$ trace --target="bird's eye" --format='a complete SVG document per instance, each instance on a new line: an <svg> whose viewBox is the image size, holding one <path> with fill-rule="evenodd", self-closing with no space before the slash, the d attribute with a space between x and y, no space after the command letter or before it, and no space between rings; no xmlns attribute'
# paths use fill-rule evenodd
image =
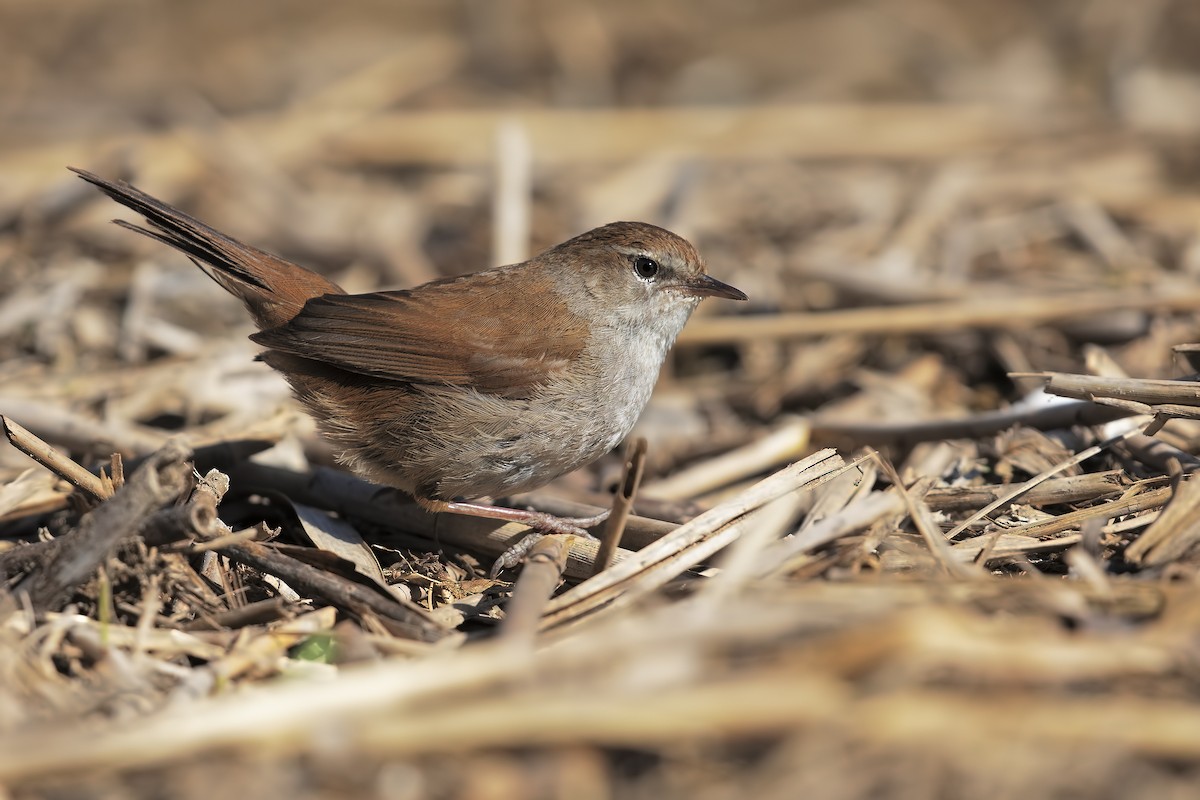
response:
<svg viewBox="0 0 1200 800"><path fill-rule="evenodd" d="M634 271L640 277L648 280L654 278L658 273L660 268L658 262L648 257L642 256L637 256L634 261Z"/></svg>

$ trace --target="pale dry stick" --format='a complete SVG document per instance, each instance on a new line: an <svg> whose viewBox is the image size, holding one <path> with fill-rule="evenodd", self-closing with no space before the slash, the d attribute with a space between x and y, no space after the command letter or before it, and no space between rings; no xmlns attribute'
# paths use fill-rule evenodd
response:
<svg viewBox="0 0 1200 800"><path fill-rule="evenodd" d="M973 514L946 534L945 540L952 540L974 524L986 518L994 512L1007 506L1038 485L1057 474L1094 456L1120 442L1140 433L1140 428L1133 428L1125 432L1109 438L1098 444L1085 449L1025 482L1006 492L994 501Z"/></svg>
<svg viewBox="0 0 1200 800"><path fill-rule="evenodd" d="M1045 391L1051 394L1083 400L1097 401L1101 398L1110 398L1156 406L1171 404L1194 407L1200 406L1200 381L1194 380L1143 379L1103 377L1065 373L1040 373L1029 377L1039 377L1045 379Z"/></svg>
<svg viewBox="0 0 1200 800"><path fill-rule="evenodd" d="M110 461L109 472L106 477L102 472L100 477L110 485L114 491L124 485L125 479L125 471L124 460L119 452L114 452L110 454Z"/></svg>
<svg viewBox="0 0 1200 800"><path fill-rule="evenodd" d="M1024 502L1032 506L1054 505L1094 500L1121 493L1124 488L1121 482L1122 470L1110 470L1102 472L1092 473L1050 479L1024 495ZM945 487L934 488L927 494L925 499L930 508L937 511L966 511L994 501L1007 489L1000 484L979 486Z"/></svg>
<svg viewBox="0 0 1200 800"><path fill-rule="evenodd" d="M734 736L777 730L823 730L822 719L863 726L859 734L871 740L875 718L863 723L856 712L874 707L879 693L852 691L853 676L886 672L891 664L915 664L930 672L986 676L983 681L1001 682L1002 686L1105 680L1169 674L1177 660L1169 647L1136 641L1114 651L1110 640L1081 641L1048 636L1021 636L1016 642L996 643L994 634L973 632L979 626L978 615L941 613L921 609L843 634L823 637L817 653L788 660L784 664L745 668L710 679L666 682L656 691L618 689L598 695L573 688L537 685L518 697L487 697L471 703L460 703L424 717L425 727L395 714L380 714L365 722L358 739L379 754L488 748L507 745L560 745L574 741L615 746L660 746L678 742L680 736ZM652 664L671 650L647 648L636 663ZM972 695L956 690L936 694L922 690L922 696L949 700ZM945 748L945 728L929 729L929 740ZM980 714L996 715L996 699L975 705ZM883 692L883 696L904 695L906 685ZM769 696L780 692L780 708L770 708ZM1013 732L1022 728L1008 721L1001 726ZM1185 743L1184 731L1176 731L1172 738ZM1200 719L1193 709L1182 720ZM514 705L527 712L514 719ZM695 638L681 644L696 650ZM703 644L720 651L709 638ZM804 696L798 704L793 693Z"/></svg>
<svg viewBox="0 0 1200 800"><path fill-rule="evenodd" d="M8 417L0 415L0 426L9 442L19 450L50 471L59 476L97 500L104 500L112 495L112 487L107 485L99 478L69 458L61 454L48 444Z"/></svg>
<svg viewBox="0 0 1200 800"><path fill-rule="evenodd" d="M923 302L947 301L977 294L982 291L998 294L1011 292L1011 284L992 284L980 281L967 284L938 281L914 280L912 275L883 275L867 269L848 269L844 256L840 252L837 258L822 259L823 252L807 257L803 250L794 257L795 272L803 275L805 279L826 283L855 297L864 305L902 305Z"/></svg>
<svg viewBox="0 0 1200 800"><path fill-rule="evenodd" d="M874 458L864 458L860 457L856 460L857 470L847 470L841 475L831 480L814 493L814 500L802 523L789 539L803 538L808 530L830 515L834 514L873 491L878 471L878 460Z"/></svg>
<svg viewBox="0 0 1200 800"><path fill-rule="evenodd" d="M1194 478L1180 483L1160 515L1125 551L1125 560L1148 567L1161 566L1179 558L1200 540L1200 481Z"/></svg>
<svg viewBox="0 0 1200 800"><path fill-rule="evenodd" d="M731 523L785 494L821 483L839 473L846 465L834 450L823 450L764 479L739 496L704 513L665 537L554 599L548 607L546 625L579 614L611 600L626 590L627 586L642 574L654 570L646 579L658 586L712 554L706 542L712 538L722 548L741 531L739 527Z"/></svg>
<svg viewBox="0 0 1200 800"><path fill-rule="evenodd" d="M890 479L893 486L904 500L910 518L920 533L931 553L949 575L962 580L978 577L978 573L954 560L948 539L942 533L933 519L930 509L924 502L924 495L932 488L935 478L931 477L920 478L913 486L905 486L893 464L876 454L874 458Z"/></svg>
<svg viewBox="0 0 1200 800"><path fill-rule="evenodd" d="M154 294L156 289L158 266L157 262L144 260L137 263L128 284L128 292L124 310L120 318L117 342L117 352L120 359L126 362L137 363L145 361L147 346L144 333L148 320L152 318L154 308L158 301Z"/></svg>
<svg viewBox="0 0 1200 800"><path fill-rule="evenodd" d="M986 567L999 541L1004 534L1003 530L999 530L983 537L982 545L972 562L980 567Z"/></svg>
<svg viewBox="0 0 1200 800"><path fill-rule="evenodd" d="M645 484L642 488L643 494L663 499L675 500L691 498L754 475L797 457L806 450L809 444L811 425L808 420L794 418L784 422L761 439L700 463L668 477Z"/></svg>
<svg viewBox="0 0 1200 800"><path fill-rule="evenodd" d="M1200 751L1194 732L1200 724L1200 711L1174 701L1152 702L1099 697L1047 701L1045 697L1005 704L1006 713L997 714L997 701L952 690L893 691L856 697L836 670L800 674L791 667L756 669L707 683L669 686L658 692L588 694L575 689L531 690L516 697L496 692L438 708L417 720L396 711L393 702L380 706L390 712L347 714L339 707L304 719L288 708L291 731L271 719L248 725L244 714L235 714L244 731L225 724L215 736L210 702L185 726L172 717L173 729L156 717L148 725L113 727L102 734L75 729L56 737L31 734L32 743L16 741L16 753L0 752L0 776L11 782L57 773L52 756L61 758L61 774L75 774L92 767L115 770L145 767L224 749L292 749L309 752L323 724L346 732L346 747L379 756L584 742L614 746L666 746L699 731L716 738L776 734L782 731L822 729L825 724L852 725L855 733L872 742L945 746L948 730L973 753L990 742L1035 734L1043 742L1120 748L1153 756L1194 758ZM949 643L955 653L977 644L951 627L926 628L884 649L879 660L886 665L906 656L917 663L957 663L942 654ZM1051 660L1085 668L1099 662L1109 669L1090 669L1088 674L1112 675L1110 647L1059 647L1048 650ZM1162 648L1139 647L1124 658L1125 669L1116 674L1161 674L1172 662ZM1042 675L1046 650L1022 641L1024 675ZM975 648L975 652L1005 657L1004 666L1012 672L1012 648ZM297 693L292 701L302 708L310 707ZM987 668L987 662L978 657L967 663ZM252 711L271 710L252 702ZM528 712L514 715L514 705Z"/></svg>
<svg viewBox="0 0 1200 800"><path fill-rule="evenodd" d="M1028 523L1004 529L1003 533L1039 538L1048 536L1077 528L1092 517L1100 517L1110 519L1123 515L1158 509L1168 502L1172 495L1172 490L1169 486L1127 495L1123 498L1099 505L1066 513L1052 518Z"/></svg>
<svg viewBox="0 0 1200 800"><path fill-rule="evenodd" d="M1088 344L1083 347L1084 362L1089 374L1095 376L1102 376L1110 378L1126 378L1130 377L1121 365L1115 361L1107 349L1098 345Z"/></svg>
<svg viewBox="0 0 1200 800"><path fill-rule="evenodd" d="M555 614L547 614L543 621L543 629L553 628L556 633L565 633L574 625L585 619L590 623L603 617L609 617L658 591L685 571L711 559L749 533L767 526L774 536L780 532L781 511L786 509L793 518L796 507L805 503L805 497L796 500L785 494L720 527L707 538L647 568L621 587L570 606ZM828 480L831 476L825 475L817 478L809 488Z"/></svg>
<svg viewBox="0 0 1200 800"><path fill-rule="evenodd" d="M1188 473L1196 472L1200 465L1200 457L1188 452L1144 432L1129 438L1126 443L1127 451L1138 461L1157 470L1167 471L1170 462L1175 461ZM1166 424L1166 415L1157 415L1144 431L1149 432L1160 422Z"/></svg>
<svg viewBox="0 0 1200 800"><path fill-rule="evenodd" d="M561 581L572 536L549 535L541 538L535 543L526 557L511 598L505 609L505 617L500 627L499 638L504 643L524 647L531 647L537 634L542 613L555 588Z"/></svg>
<svg viewBox="0 0 1200 800"><path fill-rule="evenodd" d="M883 560L890 557L886 552L880 552L880 548L887 539L900 531L900 527L907 514L907 507L901 509L878 519L862 529L850 567L851 573L856 576L861 575L866 570L874 571ZM818 561L819 557L805 554L789 561L789 570L780 569L779 574L786 575L789 571ZM917 555L913 554L914 562Z"/></svg>
<svg viewBox="0 0 1200 800"><path fill-rule="evenodd" d="M1139 291L1121 290L1071 293L1067 295L1049 295L976 298L898 307L867 308L814 313L810 312L752 316L707 317L695 319L679 336L679 345L734 343L774 339L792 339L822 337L845 333L903 335L977 329L1022 328L1074 318L1095 316L1122 309L1192 312L1200 310L1200 290L1193 285L1174 284Z"/></svg>
<svg viewBox="0 0 1200 800"><path fill-rule="evenodd" d="M748 584L755 576L757 564L761 555L771 544L780 540L794 524L808 498L801 491L785 495L766 505L755 514L755 524L744 526L748 529L721 553L717 573L704 584L702 591L692 606L696 614L709 614L713 612L715 606L721 604Z"/></svg>
<svg viewBox="0 0 1200 800"><path fill-rule="evenodd" d="M951 545L955 561L985 569L989 564L999 561L1009 561L1016 557L1034 553L1048 553L1066 549L1079 543L1082 539L1081 534L1069 534L1051 539L1037 539L1024 536L1013 535L1002 531ZM979 542L980 538L988 541ZM1035 569L1034 573L1042 574Z"/></svg>
<svg viewBox="0 0 1200 800"><path fill-rule="evenodd" d="M755 484L736 498L711 509L678 528L655 543L642 549L619 565L578 585L555 600L552 611L619 584L651 565L671 557L701 541L726 524L805 483L815 477L830 474L845 466L840 456L830 448L818 452L801 461L784 468Z"/></svg>
<svg viewBox="0 0 1200 800"><path fill-rule="evenodd" d="M1071 577L1088 585L1101 596L1112 596L1113 592L1112 582L1105 569L1087 545L1088 541L1098 543L1104 527L1104 522L1099 519L1093 519L1081 526L1081 542L1079 546L1072 547L1064 553L1064 559L1070 571Z"/></svg>
<svg viewBox="0 0 1200 800"><path fill-rule="evenodd" d="M909 511L909 515L935 558L949 575L960 580L967 580L980 577L980 571L974 565L964 564L955 558L950 541L943 534L933 517L928 505L924 502L923 495L932 484L933 478L922 481L920 497L914 497L914 491L902 489L901 493L904 498Z"/></svg>
<svg viewBox="0 0 1200 800"><path fill-rule="evenodd" d="M905 502L896 491L872 491L801 532L775 543L771 548L764 552L756 565L756 572L759 577L782 574L790 570L795 559L847 535L866 529L879 520L905 510Z"/></svg>
<svg viewBox="0 0 1200 800"><path fill-rule="evenodd" d="M531 219L533 157L527 131L515 117L500 121L496 131L495 178L492 213L493 220L492 241L493 250L492 261L494 266L518 263L529 258Z"/></svg>
<svg viewBox="0 0 1200 800"><path fill-rule="evenodd" d="M1147 512L1124 520L1108 522L1103 529L1103 533L1120 536L1146 527L1154 522L1162 514L1161 509Z"/></svg>
<svg viewBox="0 0 1200 800"><path fill-rule="evenodd" d="M647 440L640 436L635 438L626 453L622 477L614 496L611 511L600 537L600 542L592 575L598 574L612 564L620 545L631 513L638 488L643 476L647 450Z"/></svg>
<svg viewBox="0 0 1200 800"><path fill-rule="evenodd" d="M875 460L892 481L892 485L904 500L908 511L908 515L925 541L925 545L948 574L960 579L968 579L978 577L978 573L971 570L955 561L949 545L948 537L944 537L925 501L925 495L934 485L935 477L924 477L911 486L905 486L894 464L886 459L876 455Z"/></svg>
<svg viewBox="0 0 1200 800"><path fill-rule="evenodd" d="M913 446L898 469L903 483L908 484L922 476L930 475L946 477L959 471L961 465L976 459L978 447L974 442L947 440L941 440L935 442L919 443Z"/></svg>
<svg viewBox="0 0 1200 800"><path fill-rule="evenodd" d="M59 628L64 632L72 628L83 628L99 632L101 628L109 647L133 649L140 645L145 652L151 652L170 657L184 655L207 661L220 658L227 650L220 642L228 638L217 632L198 634L175 629L157 628L152 627L143 633L138 628L112 623L102 623L86 615L55 612L46 612L45 617L46 622Z"/></svg>
<svg viewBox="0 0 1200 800"><path fill-rule="evenodd" d="M464 652L460 658L430 658L410 669L349 670L314 694L309 684L253 690L189 707L187 725L180 724L178 715L157 714L138 725L26 732L0 741L0 777L11 784L51 774L75 775L89 769L141 769L179 759L202 757L218 750L312 752L321 732L332 726L346 734L345 747L379 756L579 742L626 746L665 746L699 732L712 737L752 736L849 724L869 741L945 746L947 731L960 732L973 753L987 742L1036 733L1050 741L1106 743L1117 737L1122 745L1159 755L1200 754L1194 734L1200 713L1175 701L1146 705L1145 699L1095 698L1050 702L1041 696L1020 705L1021 715L998 714L996 698L981 700L960 690L904 689L859 697L848 685L847 668L885 670L889 664L904 663L998 676L1045 682L1049 660L1051 681L1077 680L1082 669L1090 680L1169 673L1175 660L1163 645L1113 648L1108 640L1091 643L1027 640L1003 647L966 629L978 616L954 625L927 615L904 621L899 635L880 625L843 640L822 668L801 671L793 664L746 669L711 681L667 684L660 691L580 692L577 685L545 687L537 681L517 695L506 691L504 669L523 663L496 650ZM449 698L417 718L404 711L415 702ZM479 662L476 681L461 675L467 657ZM440 667L445 677L435 682L420 667ZM921 709L932 709L936 724L930 723ZM1038 726L1030 727L1029 712L1037 712ZM610 657L593 648L591 659ZM875 657L863 664L863 651Z"/></svg>
<svg viewBox="0 0 1200 800"><path fill-rule="evenodd" d="M146 650L146 642L155 625L162 603L160 593L161 576L156 573L151 575L142 593L142 600L131 654L134 659L138 659L144 655Z"/></svg>

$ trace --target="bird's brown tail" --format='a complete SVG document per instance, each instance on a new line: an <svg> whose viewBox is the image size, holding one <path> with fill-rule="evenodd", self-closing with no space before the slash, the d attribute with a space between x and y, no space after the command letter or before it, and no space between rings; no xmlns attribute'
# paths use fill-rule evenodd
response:
<svg viewBox="0 0 1200 800"><path fill-rule="evenodd" d="M328 294L345 294L341 288L319 275L284 259L241 243L200 222L194 218L122 181L110 181L72 166L71 171L98 187L111 198L144 216L152 229L117 220L117 224L164 243L186 254L213 279L247 306L261 329L273 328L291 320L309 299Z"/></svg>

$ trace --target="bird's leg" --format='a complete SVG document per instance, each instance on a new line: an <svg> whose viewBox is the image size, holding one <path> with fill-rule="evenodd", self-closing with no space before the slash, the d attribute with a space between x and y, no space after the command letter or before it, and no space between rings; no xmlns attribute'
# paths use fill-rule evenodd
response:
<svg viewBox="0 0 1200 800"><path fill-rule="evenodd" d="M519 523L546 533L570 534L590 538L596 538L585 529L598 525L606 520L610 513L609 509L593 516L580 518L562 517L544 512L489 505L464 501L444 501L417 497L417 502L422 508L433 513L446 512Z"/></svg>
<svg viewBox="0 0 1200 800"><path fill-rule="evenodd" d="M591 517L577 518L566 518L543 512L489 505L464 501L445 501L416 497L418 504L432 513L445 512L520 523L535 530L504 551L492 566L491 573L493 578L503 570L516 565L536 542L547 534L565 534L595 539L586 529L602 523L610 515L608 509Z"/></svg>

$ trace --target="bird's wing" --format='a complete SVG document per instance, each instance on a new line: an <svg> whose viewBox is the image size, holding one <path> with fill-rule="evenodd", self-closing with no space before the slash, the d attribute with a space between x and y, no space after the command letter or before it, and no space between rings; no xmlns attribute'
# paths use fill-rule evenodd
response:
<svg viewBox="0 0 1200 800"><path fill-rule="evenodd" d="M468 277L435 282L411 290L353 295L328 295L310 300L290 322L250 337L268 348L330 364L357 373L404 383L469 386L482 392L516 398L526 397L572 363L586 344L586 324L571 313L553 291L526 292L502 273L481 273Z"/></svg>

